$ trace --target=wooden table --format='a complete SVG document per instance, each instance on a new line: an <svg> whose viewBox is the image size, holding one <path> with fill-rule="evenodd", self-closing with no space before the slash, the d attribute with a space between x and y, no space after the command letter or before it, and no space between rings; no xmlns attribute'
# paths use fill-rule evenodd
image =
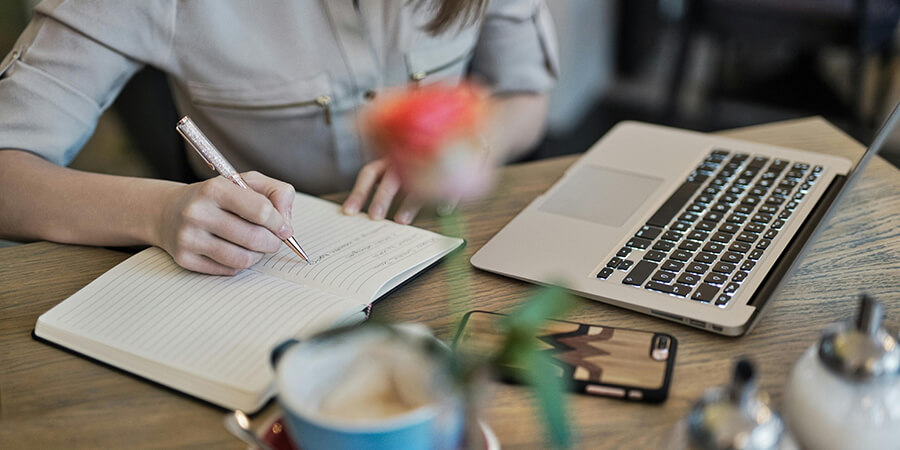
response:
<svg viewBox="0 0 900 450"><path fill-rule="evenodd" d="M568 396L581 448L655 448L704 389L727 381L733 359L744 354L757 362L763 386L778 407L791 365L829 323L853 316L858 293L865 291L884 302L889 325L897 328L900 311L900 171L879 158L867 168L867 172L754 331L742 338L726 338L587 300L580 300L567 319L614 326L668 332L680 341L669 401L656 406L579 395ZM38 316L129 255L112 250L41 242L0 250L0 448L97 447L243 447L222 428L223 410L31 339L31 332ZM393 320L422 322L431 326L441 338L450 338L463 308L508 311L529 294L530 285L466 267L437 266L377 305L375 315ZM575 157L564 157L504 168L500 186L491 198L462 208L468 224L466 253L469 257L530 201L554 182ZM728 131L722 134L737 138L858 158L864 147L822 119L814 118ZM528 394L520 387L494 384L486 401L485 417L506 448L543 447L542 428L534 416ZM465 299L448 292L446 279L463 273L472 274L471 296ZM272 404L255 418L257 423L278 412ZM416 225L436 229L434 218L422 217Z"/></svg>

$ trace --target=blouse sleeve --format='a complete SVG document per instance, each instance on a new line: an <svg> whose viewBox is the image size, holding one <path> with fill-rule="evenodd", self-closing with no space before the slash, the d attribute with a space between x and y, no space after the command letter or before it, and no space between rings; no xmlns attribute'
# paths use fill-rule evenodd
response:
<svg viewBox="0 0 900 450"><path fill-rule="evenodd" d="M37 7L33 18L9 54L0 62L0 149L16 149L28 151L56 164L65 165L71 161L93 132L100 114L111 104L129 78L162 49L144 52L132 45L133 54L126 54L127 46L117 48L116 41L105 39L113 33L102 22L116 14L101 14L104 1L57 1L43 3ZM148 49L152 41L143 40L141 45ZM131 23L131 28L139 28L139 24ZM131 34L135 40L141 37Z"/></svg>
<svg viewBox="0 0 900 450"><path fill-rule="evenodd" d="M476 46L471 68L472 72L484 78L496 93L525 92L545 92L553 86L559 75L558 51L554 27L547 7L543 0L492 0L487 9L478 42Z"/></svg>

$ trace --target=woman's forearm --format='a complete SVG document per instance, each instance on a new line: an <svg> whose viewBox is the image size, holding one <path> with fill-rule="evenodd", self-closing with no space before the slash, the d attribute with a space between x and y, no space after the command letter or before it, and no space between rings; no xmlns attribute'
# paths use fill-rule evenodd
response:
<svg viewBox="0 0 900 450"><path fill-rule="evenodd" d="M495 152L494 158L502 162L514 160L522 156L540 142L544 134L547 111L549 100L547 94L523 94L500 96L495 99L494 121L490 130L489 140Z"/></svg>
<svg viewBox="0 0 900 450"><path fill-rule="evenodd" d="M171 189L180 185L173 182L88 173L57 166L30 153L14 150L0 150L0 238L24 241L41 240L102 246L159 245L159 228L165 196Z"/></svg>

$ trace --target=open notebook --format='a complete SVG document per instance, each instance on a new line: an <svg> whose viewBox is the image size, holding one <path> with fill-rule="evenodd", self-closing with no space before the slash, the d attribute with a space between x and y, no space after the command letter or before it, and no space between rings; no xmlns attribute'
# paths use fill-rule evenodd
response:
<svg viewBox="0 0 900 450"><path fill-rule="evenodd" d="M88 356L226 408L255 412L274 394L273 373L268 364L270 349L287 338L307 336L332 326L364 320L366 308L378 298L463 244L463 240L388 221L373 221L364 216L344 216L336 204L298 193L293 206L295 235L314 263L308 266L286 247L233 277L203 275L180 268L165 251L152 247L129 258L38 318L34 335Z"/></svg>

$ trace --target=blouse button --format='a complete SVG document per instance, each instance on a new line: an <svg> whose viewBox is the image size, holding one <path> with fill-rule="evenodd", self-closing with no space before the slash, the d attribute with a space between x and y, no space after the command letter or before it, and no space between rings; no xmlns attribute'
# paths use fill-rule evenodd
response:
<svg viewBox="0 0 900 450"><path fill-rule="evenodd" d="M373 90L366 90L363 96L365 100L369 101L373 100L376 96L376 92Z"/></svg>

